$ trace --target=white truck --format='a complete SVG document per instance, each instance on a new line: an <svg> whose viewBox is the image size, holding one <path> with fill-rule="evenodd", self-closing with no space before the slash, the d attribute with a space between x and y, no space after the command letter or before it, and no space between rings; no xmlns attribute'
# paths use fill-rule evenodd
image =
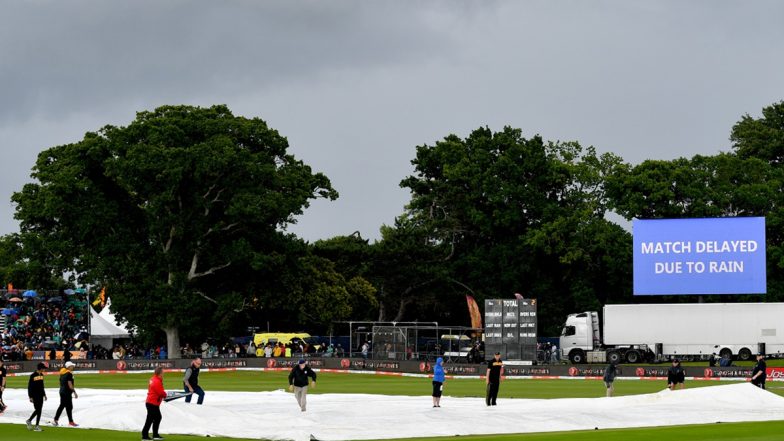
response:
<svg viewBox="0 0 784 441"><path fill-rule="evenodd" d="M764 351L770 354L781 354L784 350L784 303L694 303L690 304L663 304L607 305L603 309L604 341L600 330L598 313L592 311L569 315L563 328L560 343L561 356L575 364L589 362L623 362L634 363L649 361L656 357L675 357L687 359L703 359L715 353L719 356L748 360L763 347L759 343L764 343Z"/></svg>

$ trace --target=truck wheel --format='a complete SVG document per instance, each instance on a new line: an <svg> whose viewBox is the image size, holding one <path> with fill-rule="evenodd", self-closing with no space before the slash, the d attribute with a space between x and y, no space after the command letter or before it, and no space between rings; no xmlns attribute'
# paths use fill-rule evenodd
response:
<svg viewBox="0 0 784 441"><path fill-rule="evenodd" d="M740 350L738 354L738 358L741 360L746 361L750 360L752 356L751 352L748 348L744 348Z"/></svg>
<svg viewBox="0 0 784 441"><path fill-rule="evenodd" d="M731 359L732 357L732 352L729 348L725 348L720 351L719 356L722 358L727 358Z"/></svg>
<svg viewBox="0 0 784 441"><path fill-rule="evenodd" d="M572 364L581 364L585 362L585 356L582 350L574 350L569 353L569 358Z"/></svg>
<svg viewBox="0 0 784 441"><path fill-rule="evenodd" d="M626 358L627 362L631 364L638 363L640 360L640 354L639 352L635 350L631 350L626 353Z"/></svg>
<svg viewBox="0 0 784 441"><path fill-rule="evenodd" d="M609 363L616 364L620 363L622 360L621 354L617 351L611 351L607 353L607 360Z"/></svg>

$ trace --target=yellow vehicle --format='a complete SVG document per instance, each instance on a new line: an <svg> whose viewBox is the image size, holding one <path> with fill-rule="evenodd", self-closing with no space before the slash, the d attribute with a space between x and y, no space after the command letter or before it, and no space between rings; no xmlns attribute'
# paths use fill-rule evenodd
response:
<svg viewBox="0 0 784 441"><path fill-rule="evenodd" d="M309 333L260 333L254 335L254 344L260 348L269 343L275 344L280 343L287 344L295 340L302 340L309 344L313 344L313 340Z"/></svg>

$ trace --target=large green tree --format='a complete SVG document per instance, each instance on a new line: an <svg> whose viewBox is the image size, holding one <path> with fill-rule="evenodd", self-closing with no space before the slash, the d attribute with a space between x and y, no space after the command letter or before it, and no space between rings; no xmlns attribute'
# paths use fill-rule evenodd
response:
<svg viewBox="0 0 784 441"><path fill-rule="evenodd" d="M315 198L337 198L329 180L289 154L287 140L260 119L234 116L226 106L203 107L167 106L141 113L126 127L108 126L88 134L79 142L53 147L41 153L31 175L35 180L13 196L22 234L36 235L48 245L56 268L72 272L79 281L106 285L118 314L134 325L148 331L163 330L166 334L170 353L178 353L180 331L206 327L242 309L266 292L251 293L241 289L248 284L234 279L222 281L229 272L233 278L252 278L254 273L275 262L285 250L286 235L281 231Z"/></svg>
<svg viewBox="0 0 784 441"><path fill-rule="evenodd" d="M0 237L0 282L3 288L10 284L19 289L55 289L67 287L66 280L51 266L47 264L49 252L44 244L36 236L26 237L16 233Z"/></svg>
<svg viewBox="0 0 784 441"><path fill-rule="evenodd" d="M605 219L607 204L604 185L605 177L622 164L620 158L611 154L597 155L593 148L585 149L575 142L546 142L540 137L524 138L520 130L507 127L498 133L481 127L464 139L451 135L431 146L417 146L414 174L400 184L411 190L412 196L407 215L413 225L419 225L427 237L420 243L438 249L441 260L421 263L423 267L442 266L442 271L435 271L441 289L434 295L442 311L466 318L463 294L474 292L478 298L508 297L517 292L540 299L540 323L544 334L556 334L567 313L597 307L603 302L627 298L631 272L630 251L631 237L625 230Z"/></svg>
<svg viewBox="0 0 784 441"><path fill-rule="evenodd" d="M764 108L760 119L746 115L733 127L730 138L733 142L732 151L709 156L697 155L691 158L679 158L671 160L648 160L634 166L628 164L615 169L607 178L606 188L613 208L627 219L683 218L737 216L766 216L767 255L768 259L768 300L784 299L784 279L781 275L784 268L784 199L781 191L784 185L784 102Z"/></svg>

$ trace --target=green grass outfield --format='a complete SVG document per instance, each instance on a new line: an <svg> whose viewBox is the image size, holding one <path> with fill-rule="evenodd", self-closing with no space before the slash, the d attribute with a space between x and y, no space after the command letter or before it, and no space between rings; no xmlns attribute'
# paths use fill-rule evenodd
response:
<svg viewBox="0 0 784 441"><path fill-rule="evenodd" d="M611 429L607 430L497 435L399 439L395 441L510 441L514 440L535 441L639 441L703 441L726 440L751 441L780 441L784 432L784 421L759 423L734 423L637 429ZM61 428L45 428L43 433L28 432L23 425L0 425L0 439L11 441L40 441L44 440L71 441L125 441L140 439L137 433L89 429L85 430ZM209 438L165 434L166 441L250 441L246 439L213 437Z"/></svg>
<svg viewBox="0 0 784 441"><path fill-rule="evenodd" d="M464 436L460 440L503 440L520 439L540 441L563 440L670 440L675 437L686 440L784 440L784 421L778 422L721 424L677 427L511 435ZM319 376L318 387L309 393L363 393L397 395L430 396L430 379L420 378L355 374L323 373ZM510 380L503 383L499 396L503 398L557 398L600 397L604 395L604 386L599 380ZM229 372L203 372L199 380L206 391L208 401L210 391L267 391L283 389L287 386L287 372L274 372L233 371ZM136 433L110 431L45 428L44 433L33 433L18 425L0 425L0 440L32 441L37 440L126 440L139 438ZM76 374L76 388L146 389L150 374ZM449 396L482 397L485 389L483 379L450 379L445 386L446 402ZM616 380L615 385L616 395L629 395L658 392L666 387L663 381L645 380ZM164 384L168 389L175 389L181 381L181 373L165 373ZM687 387L707 387L729 383L725 381L687 381ZM11 388L24 388L28 379L24 377L10 377L7 385ZM784 396L784 383L773 382L768 384L771 392ZM165 438L174 441L191 441L201 439L197 437L172 435ZM47 387L56 387L57 376L46 376ZM457 437L443 438L422 438L421 440L453 440ZM209 438L213 440L225 440L225 438Z"/></svg>

